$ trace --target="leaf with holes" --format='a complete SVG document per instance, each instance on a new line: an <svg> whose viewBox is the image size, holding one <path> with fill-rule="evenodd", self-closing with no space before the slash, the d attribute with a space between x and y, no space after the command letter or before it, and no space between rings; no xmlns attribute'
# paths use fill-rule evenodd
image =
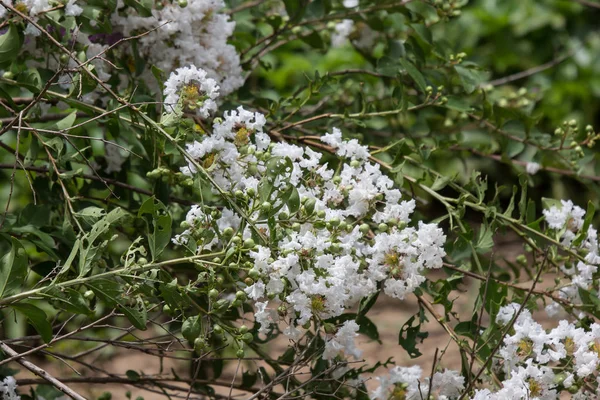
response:
<svg viewBox="0 0 600 400"><path fill-rule="evenodd" d="M172 219L167 209L162 202L153 197L145 201L142 205L138 213L138 217L142 217L146 222L148 230L148 239L152 260L156 260L171 240L171 229Z"/></svg>

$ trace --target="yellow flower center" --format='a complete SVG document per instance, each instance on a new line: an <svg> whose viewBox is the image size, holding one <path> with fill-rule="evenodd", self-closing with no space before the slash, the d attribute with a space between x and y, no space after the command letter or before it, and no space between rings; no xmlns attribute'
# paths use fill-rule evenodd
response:
<svg viewBox="0 0 600 400"><path fill-rule="evenodd" d="M406 394L407 394L405 385L401 384L396 384L388 400L406 400Z"/></svg>
<svg viewBox="0 0 600 400"><path fill-rule="evenodd" d="M325 310L325 301L324 297L319 295L316 295L311 298L311 307L314 312L321 312Z"/></svg>
<svg viewBox="0 0 600 400"><path fill-rule="evenodd" d="M242 126L237 131L235 135L234 143L238 146L246 145L249 141L249 137L251 133L246 127Z"/></svg>
<svg viewBox="0 0 600 400"><path fill-rule="evenodd" d="M533 343L531 339L527 338L521 340L518 344L517 353L518 356L522 357L526 357L532 353L533 349Z"/></svg>
<svg viewBox="0 0 600 400"><path fill-rule="evenodd" d="M20 12L24 14L28 14L29 11L28 10L27 6L22 2L17 2L14 6L15 9Z"/></svg>
<svg viewBox="0 0 600 400"><path fill-rule="evenodd" d="M213 152L206 155L202 163L204 168L208 168L214 164L216 156L216 153Z"/></svg>
<svg viewBox="0 0 600 400"><path fill-rule="evenodd" d="M542 388L540 384L538 382L531 378L528 379L529 391L529 396L532 397L536 397L540 396L542 392Z"/></svg>

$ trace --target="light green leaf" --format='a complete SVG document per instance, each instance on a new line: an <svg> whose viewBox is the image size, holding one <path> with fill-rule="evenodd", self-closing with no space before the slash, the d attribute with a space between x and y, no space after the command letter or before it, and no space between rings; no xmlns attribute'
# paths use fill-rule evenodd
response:
<svg viewBox="0 0 600 400"><path fill-rule="evenodd" d="M22 38L19 33L18 29L14 24L10 23L9 28L7 32L0 36L0 60L3 62L12 60L16 58L22 45Z"/></svg>
<svg viewBox="0 0 600 400"><path fill-rule="evenodd" d="M27 303L18 303L10 305L11 307L23 313L42 338L46 343L50 342L52 338L52 328L50 323L47 319L46 313L41 309L31 304Z"/></svg>
<svg viewBox="0 0 600 400"><path fill-rule="evenodd" d="M2 298L13 294L21 290L27 273L27 264L28 260L25 250L20 242L16 238L11 237L12 246L10 252L3 257L0 263L0 298Z"/></svg>

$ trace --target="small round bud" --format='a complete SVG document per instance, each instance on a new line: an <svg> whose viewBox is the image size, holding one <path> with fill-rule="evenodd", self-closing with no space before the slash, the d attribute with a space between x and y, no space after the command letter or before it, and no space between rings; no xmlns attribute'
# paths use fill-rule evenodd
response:
<svg viewBox="0 0 600 400"><path fill-rule="evenodd" d="M249 238L244 241L244 247L247 248L251 249L255 247L256 244L252 238Z"/></svg>
<svg viewBox="0 0 600 400"><path fill-rule="evenodd" d="M248 278L245 278L244 283L248 286L250 286L254 284L254 279L250 277L246 277Z"/></svg>
<svg viewBox="0 0 600 400"><path fill-rule="evenodd" d="M333 183L336 184L336 185L341 183L342 179L339 175L338 176L334 176L333 179Z"/></svg>
<svg viewBox="0 0 600 400"><path fill-rule="evenodd" d="M218 290L214 289L209 290L208 294L209 298L214 300L215 299L217 298L219 294Z"/></svg>
<svg viewBox="0 0 600 400"><path fill-rule="evenodd" d="M324 329L326 333L331 334L332 334L336 333L336 329L337 330L335 325L331 323L325 323L324 325Z"/></svg>
<svg viewBox="0 0 600 400"><path fill-rule="evenodd" d="M254 197L256 193L255 189L253 188L248 188L246 191L248 196L250 197Z"/></svg>
<svg viewBox="0 0 600 400"><path fill-rule="evenodd" d="M219 335L223 334L223 330L221 326L217 324L216 323L213 327L213 332L218 335Z"/></svg>
<svg viewBox="0 0 600 400"><path fill-rule="evenodd" d="M140 257L138 260L138 264L140 265L144 265L148 264L148 260L144 257Z"/></svg>
<svg viewBox="0 0 600 400"><path fill-rule="evenodd" d="M361 165L360 161L356 160L353 160L350 162L350 166L353 168L359 168Z"/></svg>
<svg viewBox="0 0 600 400"><path fill-rule="evenodd" d="M259 278L260 274L260 273L257 269L253 268L248 272L248 276L253 279L255 280Z"/></svg>
<svg viewBox="0 0 600 400"><path fill-rule="evenodd" d="M234 193L235 197L242 199L244 198L244 194L243 191L239 190L236 190Z"/></svg>
<svg viewBox="0 0 600 400"><path fill-rule="evenodd" d="M245 354L245 351L243 349L239 349L236 353L237 358L244 358Z"/></svg>
<svg viewBox="0 0 600 400"><path fill-rule="evenodd" d="M183 221L180 223L180 227L186 229L187 229L191 226L190 225L187 221Z"/></svg>
<svg viewBox="0 0 600 400"><path fill-rule="evenodd" d="M242 238L239 236L234 236L231 240L233 244L240 245L242 242Z"/></svg>
<svg viewBox="0 0 600 400"><path fill-rule="evenodd" d="M341 221L338 227L340 229L338 230L344 231L348 228L348 224L344 221Z"/></svg>
<svg viewBox="0 0 600 400"><path fill-rule="evenodd" d="M586 132L593 132L594 129L593 128L591 125L587 125L585 128Z"/></svg>
<svg viewBox="0 0 600 400"><path fill-rule="evenodd" d="M187 7L188 3L188 1L186 0L178 0L178 4L180 8L184 8Z"/></svg>
<svg viewBox="0 0 600 400"><path fill-rule="evenodd" d="M316 203L315 199L311 198L305 201L304 207L307 215L311 215L314 211L316 204Z"/></svg>
<svg viewBox="0 0 600 400"><path fill-rule="evenodd" d="M89 300L92 300L95 296L94 292L92 290L88 290L84 293L84 297Z"/></svg>
<svg viewBox="0 0 600 400"><path fill-rule="evenodd" d="M222 275L217 275L215 280L218 285L222 285L224 282L224 276Z"/></svg>
<svg viewBox="0 0 600 400"><path fill-rule="evenodd" d="M563 129L561 128L557 128L554 132L554 134L558 136L559 135L563 134Z"/></svg>
<svg viewBox="0 0 600 400"><path fill-rule="evenodd" d="M194 340L194 350L195 350L197 354L201 354L204 349L206 348L206 341L202 338L199 337Z"/></svg>
<svg viewBox="0 0 600 400"><path fill-rule="evenodd" d="M277 311L279 315L283 317L284 316L287 314L287 309L285 305L282 305L278 307Z"/></svg>
<svg viewBox="0 0 600 400"><path fill-rule="evenodd" d="M242 305L242 301L239 299L235 299L231 302L231 306L235 308L240 307Z"/></svg>
<svg viewBox="0 0 600 400"><path fill-rule="evenodd" d="M378 230L382 232L387 232L388 228L389 228L387 224L383 223L380 223L378 226Z"/></svg>
<svg viewBox="0 0 600 400"><path fill-rule="evenodd" d="M275 299L276 295L275 293L271 292L270 291L267 295L267 297L270 301L271 300Z"/></svg>
<svg viewBox="0 0 600 400"><path fill-rule="evenodd" d="M282 213L279 213L278 218L279 220L284 221L288 220L289 218L289 217L288 213L284 212L280 212Z"/></svg>
<svg viewBox="0 0 600 400"><path fill-rule="evenodd" d="M577 126L577 121L574 119L573 119L569 121L568 124L571 128L573 128Z"/></svg>
<svg viewBox="0 0 600 400"><path fill-rule="evenodd" d="M247 332L242 335L242 341L244 341L246 343L251 343L254 339L254 338L252 334L253 333Z"/></svg>
<svg viewBox="0 0 600 400"><path fill-rule="evenodd" d="M238 331L241 333L239 334L244 334L249 331L249 328L245 325L241 325L238 329Z"/></svg>
<svg viewBox="0 0 600 400"><path fill-rule="evenodd" d="M170 314L172 310L171 311L171 307L167 304L166 303L163 307L163 312L167 314Z"/></svg>
<svg viewBox="0 0 600 400"><path fill-rule="evenodd" d="M236 292L236 298L241 300L244 301L247 299L247 296L245 292L240 290Z"/></svg>
<svg viewBox="0 0 600 400"><path fill-rule="evenodd" d="M214 257L212 261L213 262L219 264L221 263L221 258L217 257Z"/></svg>
<svg viewBox="0 0 600 400"><path fill-rule="evenodd" d="M235 233L233 229L234 228L228 227L224 229L222 233L225 238L229 238L233 237L234 233Z"/></svg>
<svg viewBox="0 0 600 400"><path fill-rule="evenodd" d="M364 234L365 234L369 232L370 228L368 224L362 224L361 226L360 224L359 231Z"/></svg>
<svg viewBox="0 0 600 400"><path fill-rule="evenodd" d="M269 212L272 208L272 204L269 202L266 201L261 204L261 211L265 212Z"/></svg>
<svg viewBox="0 0 600 400"><path fill-rule="evenodd" d="M301 228L301 224L296 222L297 223L293 223L292 227L292 231L293 230L297 232L299 232Z"/></svg>

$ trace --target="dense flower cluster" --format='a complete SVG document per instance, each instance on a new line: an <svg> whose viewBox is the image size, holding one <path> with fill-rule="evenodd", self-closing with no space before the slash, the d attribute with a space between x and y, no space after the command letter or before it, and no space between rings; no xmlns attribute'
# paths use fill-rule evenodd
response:
<svg viewBox="0 0 600 400"><path fill-rule="evenodd" d="M4 380L0 382L0 393L2 400L20 400L20 396L17 395L16 391L17 387L15 379L11 376L4 378Z"/></svg>
<svg viewBox="0 0 600 400"><path fill-rule="evenodd" d="M600 324L594 323L588 328L581 327L562 319L554 329L547 330L534 320L529 310L523 309L515 320L509 335L506 336L498 354L500 359L496 366L503 370L506 377L502 384L502 388L495 392L485 389L478 390L472 399L476 400L517 399L541 399L548 400L559 399L562 390L573 394L573 399L589 399L589 392L585 391L586 382L597 381L598 375L600 340ZM496 320L499 325L507 325L514 317L522 305L513 303L501 308Z"/></svg>
<svg viewBox="0 0 600 400"><path fill-rule="evenodd" d="M404 367L397 366L389 370L388 376L380 376L376 378L379 382L379 387L371 393L371 398L375 400L400 399L414 400L427 398L428 392L432 395L431 399L443 400L456 399L461 395L464 388L464 378L457 371L447 370L440 372L436 372L433 376L422 379L423 372L420 366Z"/></svg>
<svg viewBox="0 0 600 400"><path fill-rule="evenodd" d="M334 150L341 164L337 171L322 161L323 155L307 148L285 143L272 143L268 135L264 133L265 116L239 108L214 121L212 134L187 145L187 151L195 160L181 170L192 177L200 164L222 189L235 195L244 209L247 218L225 206L218 219L198 206L193 206L186 218L186 230L174 238L175 243L196 248L197 253L241 246L248 248L249 273L253 280L243 289L256 306L256 321L261 325L260 332L267 332L285 320L289 324L283 333L295 339L301 334L300 327L314 318L323 319L337 317L364 298L376 292L379 284L389 296L403 299L425 281L423 270L441 268L445 235L437 225L419 222L415 225L408 225L415 206L414 199L405 200L392 181L381 172L379 165L368 162L369 150L354 140L344 141L340 130L335 128L321 139ZM330 358L342 353L356 357L360 354L352 345L352 337L358 328L347 323L328 344L327 353ZM254 244L258 233L276 240ZM207 237L207 229L215 231Z"/></svg>
<svg viewBox="0 0 600 400"><path fill-rule="evenodd" d="M570 279L570 283L563 284L558 292L558 297L574 304L581 304L579 289L590 290L597 287L597 280L593 279L600 263L600 258L598 244L598 231L590 225L586 232L582 231L584 226L585 210L575 205L569 200L561 200L561 206L554 205L543 211L545 219L551 231L563 245L580 255L580 258L569 257L561 266L562 272ZM557 303L553 302L547 306L546 311L551 315L555 315L560 308Z"/></svg>
<svg viewBox="0 0 600 400"><path fill-rule="evenodd" d="M139 50L148 57L150 62L165 71L171 71L179 67L191 64L202 67L210 78L215 79L219 84L223 94L230 93L242 85L243 80L239 57L234 47L226 42L235 29L235 22L231 21L227 15L219 12L226 4L221 0L189 0L184 8L175 2L164 2L161 8L152 9L152 16L143 17L131 7L124 8L123 0L119 0L118 11L112 15L112 20L115 30L120 30L123 35L129 36L142 32L149 31L149 33L140 38L138 42Z"/></svg>

